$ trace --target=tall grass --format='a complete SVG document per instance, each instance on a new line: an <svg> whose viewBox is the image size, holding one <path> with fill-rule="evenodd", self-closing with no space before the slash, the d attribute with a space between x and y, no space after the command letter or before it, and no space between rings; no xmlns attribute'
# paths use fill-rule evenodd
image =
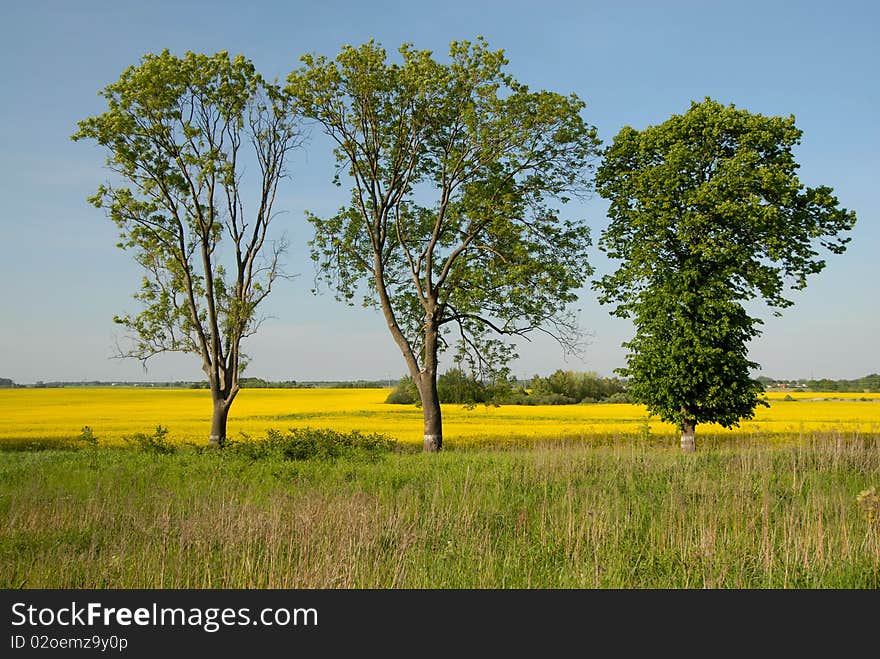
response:
<svg viewBox="0 0 880 659"><path fill-rule="evenodd" d="M0 588L875 588L880 587L880 526L857 496L880 481L880 436L827 434L766 443L753 439L704 441L698 453L684 456L672 445L633 440L444 452L438 455L392 452L301 460L279 453L204 452L184 447L171 454L109 448L0 453Z"/></svg>

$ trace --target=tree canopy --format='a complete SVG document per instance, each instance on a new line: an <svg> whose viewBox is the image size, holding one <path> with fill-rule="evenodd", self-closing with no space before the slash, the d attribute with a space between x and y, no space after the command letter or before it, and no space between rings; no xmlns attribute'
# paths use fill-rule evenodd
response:
<svg viewBox="0 0 880 659"><path fill-rule="evenodd" d="M747 360L747 342L759 334L760 319L749 316L742 303L755 299L763 299L776 313L793 303L786 290L804 289L808 277L826 267L819 250L842 254L850 238L843 234L855 225L855 213L842 208L828 186L806 187L799 181L793 150L803 136L792 117L767 117L706 99L659 125L640 130L625 126L606 150L596 180L598 193L609 201L609 224L598 241L601 249L620 263L615 271L593 283L602 303L615 305L614 315L632 318L636 331L622 375L629 377L629 393L663 419L683 425L683 448L692 448L695 423L712 421L729 427L754 414L763 387L748 372L759 365Z"/></svg>

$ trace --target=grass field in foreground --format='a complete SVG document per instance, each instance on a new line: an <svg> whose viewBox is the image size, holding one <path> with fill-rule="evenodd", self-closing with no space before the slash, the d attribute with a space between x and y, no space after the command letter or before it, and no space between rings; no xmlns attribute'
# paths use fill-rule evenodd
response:
<svg viewBox="0 0 880 659"><path fill-rule="evenodd" d="M205 390L129 388L65 388L57 389L0 389L0 445L65 443L78 437L83 426L89 426L102 444L121 444L123 437L140 432L151 433L158 424L168 428L170 441L205 443L208 432L211 408L210 395ZM421 444L423 412L414 406L384 404L388 389L243 389L234 403L229 417L229 437L262 436L271 428L282 430L304 426L382 433L405 443ZM518 439L540 440L675 434L676 429L654 417L649 419L644 406L621 404L477 407L470 410L460 405L443 405L445 443L450 447ZM755 418L730 431L711 424L698 426L698 435L723 434L774 436L817 432L880 433L880 394L793 394L794 401L784 400L786 393L769 393L770 408L759 407Z"/></svg>
<svg viewBox="0 0 880 659"><path fill-rule="evenodd" d="M559 442L529 449L456 451L437 454L385 453L370 457L291 461L276 456L253 459L231 451L205 451L185 447L167 456L113 448L0 453L0 588L820 588L877 589L880 585L880 498L865 491L880 484L880 436L813 436L795 443L738 440L688 454L630 439L602 446Z"/></svg>

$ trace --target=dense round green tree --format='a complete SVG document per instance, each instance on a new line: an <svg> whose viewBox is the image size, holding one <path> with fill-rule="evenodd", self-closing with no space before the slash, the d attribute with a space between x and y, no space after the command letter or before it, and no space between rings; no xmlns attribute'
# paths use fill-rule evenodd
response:
<svg viewBox="0 0 880 659"><path fill-rule="evenodd" d="M611 221L600 237L599 247L620 264L615 271L593 283L602 303L616 305L613 314L632 319L637 333L628 346L627 366L618 372L627 377L633 399L648 406L650 412L681 426L683 450L694 450L696 423L715 422L729 428L750 417L761 402L762 386L749 375L758 365L747 360L747 342L758 335L760 320L747 314L743 304L761 298L778 313L793 302L785 297L787 289L804 289L808 276L819 272L826 266L819 249L841 254L850 238L841 235L853 227L856 213L840 207L829 186L805 187L798 178L793 149L803 136L792 117L767 117L706 99L659 125L640 130L625 126L606 150L595 180L599 194L610 201L608 216Z"/></svg>

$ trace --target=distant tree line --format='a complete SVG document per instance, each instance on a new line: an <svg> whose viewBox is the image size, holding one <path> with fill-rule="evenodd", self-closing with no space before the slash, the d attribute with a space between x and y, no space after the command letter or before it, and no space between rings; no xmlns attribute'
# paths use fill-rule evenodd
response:
<svg viewBox="0 0 880 659"><path fill-rule="evenodd" d="M454 368L439 376L438 385L441 401L445 403L476 404L566 404L604 402L630 402L625 379L600 376L594 372L557 371L546 377L535 375L529 380L500 376L494 380L479 380L459 368ZM804 391L829 392L880 393L880 374L874 373L855 379L778 379L762 375L756 379L766 389L798 389ZM0 378L0 388L124 387L208 389L208 381L167 381L145 382L123 381L37 381L34 385L20 384L9 378ZM318 388L363 389L386 388L390 385L388 380L306 381L289 380L273 381L255 377L240 378L240 386L244 388L279 388L283 389ZM386 402L391 403L410 404L418 401L418 394L408 375L400 380Z"/></svg>
<svg viewBox="0 0 880 659"><path fill-rule="evenodd" d="M384 388L388 387L388 381L384 380L380 381L376 380L357 380L355 381L340 381L332 383L322 383L325 387L344 389L361 389Z"/></svg>
<svg viewBox="0 0 880 659"><path fill-rule="evenodd" d="M373 388L384 388L388 385L387 381L364 380L344 381L298 381L294 380L270 381L255 377L243 377L238 380L240 388L276 388L285 389L318 388L360 389ZM199 389L209 389L209 384L206 380L189 384L190 388Z"/></svg>
<svg viewBox="0 0 880 659"><path fill-rule="evenodd" d="M243 377L239 379L239 387L244 388L307 388L311 386L299 383L295 380L275 381L269 381L255 377ZM209 389L210 385L208 380L190 383L189 387L193 389Z"/></svg>
<svg viewBox="0 0 880 659"><path fill-rule="evenodd" d="M856 379L848 380L844 379L836 380L827 378L815 379L780 380L762 376L757 379L767 388L787 388L823 392L880 392L880 374L874 373Z"/></svg>
<svg viewBox="0 0 880 659"><path fill-rule="evenodd" d="M529 380L522 381L509 377L500 377L494 380L480 380L458 368L452 368L438 377L438 393L442 403L473 405L479 404L494 405L510 404L523 405L555 405L601 403L626 403L633 402L627 391L627 381L621 378L601 376L594 372L581 372L558 370L546 377L535 375ZM786 388L820 392L880 392L880 374L875 373L851 380L815 379L779 380L763 376L756 378L766 389ZM420 402L418 392L410 376L403 376L385 401L391 404L412 404Z"/></svg>
<svg viewBox="0 0 880 659"><path fill-rule="evenodd" d="M453 368L440 375L437 382L439 398L442 403L473 405L479 404L494 405L508 404L525 405L551 405L606 402L626 403L631 401L627 395L625 382L618 378L603 377L594 372L579 372L558 370L546 377L535 375L528 381L520 381L503 374L493 379L479 379L460 368ZM418 391L410 376L404 376L386 399L387 404L411 404L420 402Z"/></svg>
<svg viewBox="0 0 880 659"><path fill-rule="evenodd" d="M186 388L190 386L191 381L154 381L150 382L136 381L121 381L117 380L109 381L96 380L86 381L46 381L38 380L33 385L17 384L14 383L0 386L11 386L15 388L85 388L92 387L96 388L111 387L133 387L156 388Z"/></svg>

